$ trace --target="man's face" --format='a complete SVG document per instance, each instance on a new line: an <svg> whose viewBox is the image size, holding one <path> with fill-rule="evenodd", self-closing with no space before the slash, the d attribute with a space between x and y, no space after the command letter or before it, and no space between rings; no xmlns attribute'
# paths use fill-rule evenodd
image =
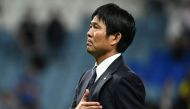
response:
<svg viewBox="0 0 190 109"><path fill-rule="evenodd" d="M87 33L87 51L91 54L96 57L99 56L103 55L110 51L111 49L111 39L108 35L107 37L106 31L106 27L105 23L101 20L100 21L96 15L92 20L90 24L90 27L88 32Z"/></svg>

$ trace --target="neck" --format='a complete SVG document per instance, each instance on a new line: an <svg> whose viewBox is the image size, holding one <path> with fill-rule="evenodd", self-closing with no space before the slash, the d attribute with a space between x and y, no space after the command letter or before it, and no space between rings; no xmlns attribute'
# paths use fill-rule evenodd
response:
<svg viewBox="0 0 190 109"><path fill-rule="evenodd" d="M98 56L95 57L97 64L98 65L103 61L108 58L118 53L119 52L112 51L114 52L105 53L104 55Z"/></svg>

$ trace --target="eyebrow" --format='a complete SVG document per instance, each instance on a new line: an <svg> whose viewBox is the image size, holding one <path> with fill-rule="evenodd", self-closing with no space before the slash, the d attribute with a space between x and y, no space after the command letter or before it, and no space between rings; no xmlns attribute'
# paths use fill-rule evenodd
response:
<svg viewBox="0 0 190 109"><path fill-rule="evenodd" d="M90 24L99 24L96 22L92 22L94 21L90 22Z"/></svg>
<svg viewBox="0 0 190 109"><path fill-rule="evenodd" d="M100 26L97 22L90 22L90 25L95 25Z"/></svg>

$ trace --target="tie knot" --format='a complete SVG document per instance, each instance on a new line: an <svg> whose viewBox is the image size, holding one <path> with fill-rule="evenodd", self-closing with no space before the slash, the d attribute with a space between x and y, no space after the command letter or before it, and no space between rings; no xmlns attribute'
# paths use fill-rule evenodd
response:
<svg viewBox="0 0 190 109"><path fill-rule="evenodd" d="M94 83L97 76L96 71L96 67L98 66L94 66L92 70L92 75L88 85L89 90L90 89Z"/></svg>
<svg viewBox="0 0 190 109"><path fill-rule="evenodd" d="M96 70L97 66L94 66L93 69L92 74L92 78L94 78L94 82L97 76Z"/></svg>
<svg viewBox="0 0 190 109"><path fill-rule="evenodd" d="M96 72L96 70L97 66L94 66L92 70L94 71L92 72Z"/></svg>

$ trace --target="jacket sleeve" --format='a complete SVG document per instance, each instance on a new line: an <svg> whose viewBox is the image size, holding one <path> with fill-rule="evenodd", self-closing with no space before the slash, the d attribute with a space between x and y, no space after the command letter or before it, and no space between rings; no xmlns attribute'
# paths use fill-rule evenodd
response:
<svg viewBox="0 0 190 109"><path fill-rule="evenodd" d="M115 90L116 88L115 94L116 99L115 102L116 100L116 105L117 109L144 109L145 103L145 91L144 86L141 80L134 74L130 74L126 77L123 77L119 78L116 84L117 84Z"/></svg>

